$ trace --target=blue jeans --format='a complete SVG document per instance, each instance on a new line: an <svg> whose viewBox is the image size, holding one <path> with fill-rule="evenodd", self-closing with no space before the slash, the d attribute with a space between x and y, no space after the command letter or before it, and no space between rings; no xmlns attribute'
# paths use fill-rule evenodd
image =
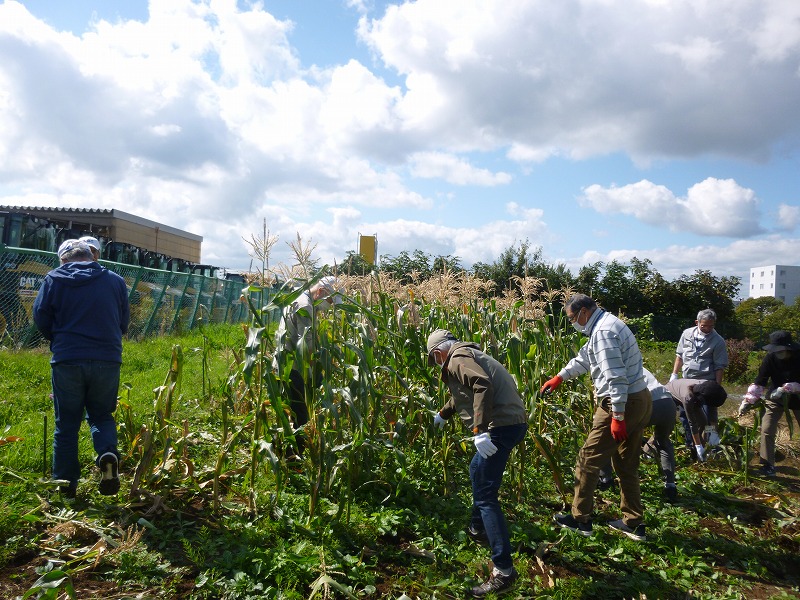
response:
<svg viewBox="0 0 800 600"><path fill-rule="evenodd" d="M473 505L470 525L474 530L486 532L492 554L491 558L495 566L502 569L512 568L510 537L505 519L499 503L498 494L504 472L511 450L524 439L528 426L524 423L522 424L491 428L489 432L492 441L497 448L497 453L484 460L477 451L471 462L469 470L473 495Z"/></svg>
<svg viewBox="0 0 800 600"><path fill-rule="evenodd" d="M89 426L93 444L97 457L107 452L113 453L119 457L117 449L117 429L113 414L116 409L120 376L120 362L90 361L66 361L52 364L52 382L55 425L53 448L52 474L54 479L68 480L73 488L77 485L81 470L78 455L78 435L84 415Z"/></svg>

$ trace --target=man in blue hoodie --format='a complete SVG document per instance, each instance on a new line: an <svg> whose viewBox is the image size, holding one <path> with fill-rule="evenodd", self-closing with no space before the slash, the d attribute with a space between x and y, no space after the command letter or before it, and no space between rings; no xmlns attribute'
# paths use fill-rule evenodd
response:
<svg viewBox="0 0 800 600"><path fill-rule="evenodd" d="M119 490L117 436L116 424L113 414L116 409L122 359L122 337L128 330L130 312L127 288L123 278L94 262L91 250L87 244L78 240L67 240L57 249L61 266L49 272L42 283L33 307L33 319L44 337L50 341L53 397L55 417L52 478L70 482L60 490L67 497L74 497L81 471L78 454L78 434L84 416L88 423L101 475L99 490L103 495L115 495Z"/></svg>

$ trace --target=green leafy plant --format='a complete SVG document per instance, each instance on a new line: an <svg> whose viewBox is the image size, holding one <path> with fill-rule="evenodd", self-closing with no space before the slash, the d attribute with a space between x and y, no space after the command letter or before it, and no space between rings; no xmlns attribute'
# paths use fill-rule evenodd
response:
<svg viewBox="0 0 800 600"><path fill-rule="evenodd" d="M10 365L0 385L16 391L15 402L0 404L5 437L22 439L0 446L0 501L8 508L0 518L5 565L51 559L69 578L54 575L30 594L68 594L68 582L78 596L94 582L113 581L122 594L181 598L458 597L490 573L488 553L463 533L472 506L467 468L474 451L461 425L451 421L443 432L433 428L431 413L443 404L447 393L435 370L428 367L424 350L427 333L438 326L479 344L507 365L526 402L530 436L513 452L501 491L522 582L515 595L534 598L613 598L647 596L662 598L742 598L756 585L761 595L793 594L798 585L796 547L798 502L783 486L796 485L796 478L767 481L747 474L757 440L757 422L747 427L726 415L721 416L722 453L703 464L694 464L681 445L677 446L679 496L676 505L665 502L657 463L643 462L641 472L649 541L639 545L606 529L602 521L619 518L615 491L596 496L596 534L588 539L553 527L551 515L570 503L574 462L594 410L590 380L586 377L568 382L552 395L539 395L540 384L572 358L584 339L567 324L560 307L567 292L548 292L530 278L518 278L507 298L485 298L469 275L444 272L433 283L409 281L402 285L388 277L348 278L346 300L321 317L315 329L317 351L305 366L320 370L319 384L306 389L308 451L300 462L287 463L285 448L294 441L287 408L287 373L296 358L287 353L275 360L275 315L302 290L286 287L267 300L245 293L252 321L245 326L206 326L182 336L126 343L118 413L124 493L114 500L98 496L90 437L83 431L79 455L84 468L76 500L60 498L51 482L41 482L43 414L50 410L47 353L24 356L0 350L0 364ZM671 365L675 344L644 346L646 364ZM53 537L60 524L75 522L88 539ZM36 579L19 566L16 595L30 591ZM72 563L62 553L81 557Z"/></svg>

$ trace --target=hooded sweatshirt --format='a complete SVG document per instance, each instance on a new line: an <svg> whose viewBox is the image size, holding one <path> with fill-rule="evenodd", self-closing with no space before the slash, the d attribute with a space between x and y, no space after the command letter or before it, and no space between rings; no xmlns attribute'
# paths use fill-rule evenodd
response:
<svg viewBox="0 0 800 600"><path fill-rule="evenodd" d="M130 312L127 287L122 277L95 262L72 262L61 266L49 272L44 279L33 306L33 320L45 338L49 340L52 354L51 363L73 360L96 360L122 363L122 337L128 330Z"/></svg>

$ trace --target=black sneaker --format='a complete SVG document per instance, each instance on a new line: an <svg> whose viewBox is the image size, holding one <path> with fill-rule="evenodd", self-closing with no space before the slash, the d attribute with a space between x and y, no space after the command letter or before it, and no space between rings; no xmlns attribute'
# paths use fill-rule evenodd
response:
<svg viewBox="0 0 800 600"><path fill-rule="evenodd" d="M99 485L99 492L103 495L113 495L117 494L120 488L120 481L118 475L118 459L116 455L110 452L107 452L99 457L98 465L101 472L101 479Z"/></svg>
<svg viewBox="0 0 800 600"><path fill-rule="evenodd" d="M758 473L762 476L771 478L776 477L776 470L774 466L768 463L763 463Z"/></svg>
<svg viewBox="0 0 800 600"><path fill-rule="evenodd" d="M602 477L598 480L597 489L600 491L606 491L615 487L615 481L613 477Z"/></svg>
<svg viewBox="0 0 800 600"><path fill-rule="evenodd" d="M476 530L471 525L466 528L466 532L467 536L477 543L484 546L488 546L489 544L488 537L485 530Z"/></svg>
<svg viewBox="0 0 800 600"><path fill-rule="evenodd" d="M653 460L660 455L659 454L658 450L654 444L648 441L643 441L641 449L642 449L642 453L641 458L645 460Z"/></svg>
<svg viewBox="0 0 800 600"><path fill-rule="evenodd" d="M579 522L570 514L558 514L554 516L554 522L563 528L570 529L584 536L589 537L593 533L591 520L586 522Z"/></svg>
<svg viewBox="0 0 800 600"><path fill-rule="evenodd" d="M622 519L608 522L609 527L623 533L630 538L637 541L646 541L645 527L644 524L640 524L633 529L626 525Z"/></svg>
<svg viewBox="0 0 800 600"><path fill-rule="evenodd" d="M509 589L515 583L519 576L517 570L513 568L510 575L504 575L495 570L493 572L489 579L480 585L475 587L470 592L470 596L478 598L483 597L491 593L497 593Z"/></svg>
<svg viewBox="0 0 800 600"><path fill-rule="evenodd" d="M75 499L77 491L77 486L73 486L59 486L58 490L60 495L65 499Z"/></svg>
<svg viewBox="0 0 800 600"><path fill-rule="evenodd" d="M675 502L677 499L677 489L675 485L666 485L664 488L664 495L669 502Z"/></svg>

